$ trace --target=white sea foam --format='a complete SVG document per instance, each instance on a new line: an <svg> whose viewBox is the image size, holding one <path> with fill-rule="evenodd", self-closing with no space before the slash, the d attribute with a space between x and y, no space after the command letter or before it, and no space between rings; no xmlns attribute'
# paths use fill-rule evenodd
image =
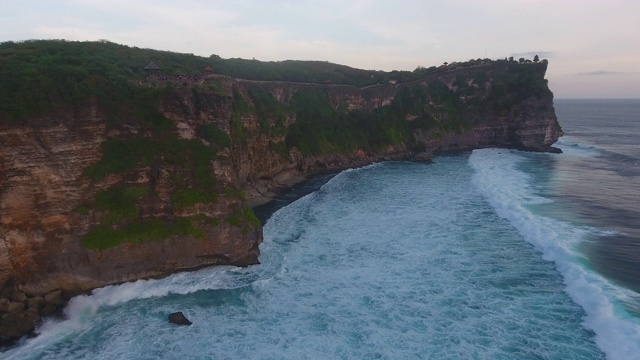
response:
<svg viewBox="0 0 640 360"><path fill-rule="evenodd" d="M14 359L225 358L262 359L414 358L461 359L531 358L598 359L603 357L593 342L593 335L579 325L583 311L562 291L564 285L551 263L541 260L506 221L499 218L470 182L473 172L465 157L445 157L432 164L387 163L339 174L317 191L278 211L265 225L265 241L261 247L261 265L247 269L223 268L175 275L166 279L137 282L96 290L92 296L76 298L66 311L70 318L42 329L40 337L28 341L23 347L0 355ZM167 313L180 310L195 323L187 328L175 328L166 322ZM535 195L536 186L531 185L524 202L543 205L545 199ZM528 183L525 175L512 171L515 180Z"/></svg>
<svg viewBox="0 0 640 360"><path fill-rule="evenodd" d="M619 303L633 296L631 292L614 285L595 272L585 268L575 245L585 240L592 230L584 228L533 213L527 209L528 199L537 195L531 193L531 182L525 173L517 169L517 164L525 158L517 153L491 149L473 151L469 161L475 171L473 182L485 196L501 217L508 219L524 238L528 242L534 245L542 254L544 259L555 263L556 267L563 277L567 292L575 302L585 310L584 326L596 333L596 342L610 359L629 359L640 354L640 324L637 319L627 313ZM591 149L585 149L585 153L596 151Z"/></svg>

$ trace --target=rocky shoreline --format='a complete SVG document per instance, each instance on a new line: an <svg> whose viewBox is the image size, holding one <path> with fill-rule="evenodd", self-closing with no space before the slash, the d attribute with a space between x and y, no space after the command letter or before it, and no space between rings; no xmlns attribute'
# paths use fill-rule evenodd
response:
<svg viewBox="0 0 640 360"><path fill-rule="evenodd" d="M42 296L30 296L16 289L10 294L4 293L0 295L0 312L2 320L0 323L0 347L9 347L15 344L17 340L24 336L34 336L34 330L33 324L42 319L60 314L70 299L60 290L53 291Z"/></svg>
<svg viewBox="0 0 640 360"><path fill-rule="evenodd" d="M289 173L278 182L270 181L267 187L263 182L261 190L256 190L257 185L253 184L247 186L249 194L247 201L263 225L276 211L317 190L339 173L344 170L366 166L377 162L392 161L408 161L431 162L431 157L426 158L422 157L417 158L404 156L396 157L385 156L367 161L354 161L338 165L334 164L328 169L316 169L306 174L298 173ZM16 345L19 340L25 336L35 336L35 329L33 324L38 324L50 317L62 315L62 311L69 301L78 294L63 293L60 289L41 296L30 296L16 288L9 294L6 289L0 296L0 348L8 348ZM452 155L461 154L467 151L452 151L441 155ZM558 149L550 146L549 153L559 153ZM175 272L188 271L195 271L200 268L184 269Z"/></svg>
<svg viewBox="0 0 640 360"><path fill-rule="evenodd" d="M290 183L288 187L282 187L274 190L269 198L263 198L262 201L256 203L253 207L254 212L263 225L276 211L309 194L317 190L321 187L333 177L339 173L339 171L326 172L314 174L304 178L296 178L295 182Z"/></svg>
<svg viewBox="0 0 640 360"><path fill-rule="evenodd" d="M0 124L0 179L0 242L4 247L0 255L0 341L6 345L33 331L41 317L59 313L71 297L101 287L219 265L257 265L263 223L274 211L321 186L339 171L384 161L430 161L433 156L494 147L547 152L562 133L553 109L553 96L544 81L546 64L517 65L504 63L457 69L410 83L363 89L330 86L271 82L251 83L222 78L194 89L178 89L141 108L156 111L163 127L156 129L145 119L111 123L112 115L91 98L71 112L48 113L14 124ZM366 130L372 120L368 143L353 140ZM343 132L353 137L351 143L331 142ZM350 125L331 130L331 126L342 115ZM505 87L514 89L514 94L492 91ZM305 136L310 134L323 134L324 139ZM127 168L119 168L129 155ZM323 109L319 117L313 106Z"/></svg>
<svg viewBox="0 0 640 360"><path fill-rule="evenodd" d="M56 290L43 295L32 296L20 291L17 286L10 291L7 287L0 295L0 348L9 348L16 345L21 338L36 336L36 326L48 318L56 316L63 316L62 312L70 300L78 294L65 293L61 290ZM317 190L339 172L351 167L343 167L330 170L320 170L306 175L298 174L285 179L273 186L251 195L247 201L263 225L273 213L306 195ZM200 268L194 269L185 269L181 271L195 271Z"/></svg>

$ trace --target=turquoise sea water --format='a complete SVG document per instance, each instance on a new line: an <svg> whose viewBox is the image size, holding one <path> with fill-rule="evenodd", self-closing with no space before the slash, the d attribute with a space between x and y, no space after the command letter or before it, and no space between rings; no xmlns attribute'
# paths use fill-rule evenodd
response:
<svg viewBox="0 0 640 360"><path fill-rule="evenodd" d="M38 337L23 341L19 347L0 353L0 357L12 359L364 359L640 359L639 297L635 285L638 273L637 256L628 255L637 249L638 209L633 199L637 194L638 158L632 130L609 126L597 118L598 110L607 116L626 105L623 115L609 117L609 125L636 117L630 126L637 131L640 102L624 102L606 110L611 102L558 101L555 108L567 135L559 144L565 154L535 154L489 148L457 156L439 157L431 164L400 162L383 163L339 173L316 191L277 211L266 223L260 265L247 268L220 267L94 290L93 295L74 298L65 311L67 319L49 321L40 327ZM189 327L175 327L166 322L167 314L182 310L194 323ZM599 143L609 127L620 133Z"/></svg>

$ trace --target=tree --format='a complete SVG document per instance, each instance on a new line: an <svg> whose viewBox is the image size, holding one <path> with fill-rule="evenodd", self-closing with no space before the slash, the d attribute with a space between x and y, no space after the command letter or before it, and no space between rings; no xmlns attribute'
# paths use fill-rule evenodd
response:
<svg viewBox="0 0 640 360"><path fill-rule="evenodd" d="M539 60L539 58L537 54L534 56L534 57L533 61L537 63Z"/></svg>
<svg viewBox="0 0 640 360"><path fill-rule="evenodd" d="M519 63L524 63L525 61L525 60L522 56L519 60Z"/></svg>

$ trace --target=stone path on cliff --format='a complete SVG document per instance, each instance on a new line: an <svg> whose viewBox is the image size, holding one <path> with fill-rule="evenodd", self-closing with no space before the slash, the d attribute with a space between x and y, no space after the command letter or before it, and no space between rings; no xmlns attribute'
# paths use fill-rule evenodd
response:
<svg viewBox="0 0 640 360"><path fill-rule="evenodd" d="M147 77L146 82L141 82L140 85L155 86L164 85L170 83L178 87L194 85L200 85L204 84L206 80L217 79L226 79L238 82L257 84L303 85L308 86L337 87L349 88L362 90L366 90L380 87L389 86L397 88L432 80L444 75L474 68L491 66L491 62L486 64L482 64L463 67L445 69L441 72L431 74L419 79L395 84L387 83L379 83L367 85L362 87L346 84L325 83L303 82L272 80L260 80L246 79L220 74L210 74L199 77L197 76L188 76L182 75L174 76L154 75Z"/></svg>

